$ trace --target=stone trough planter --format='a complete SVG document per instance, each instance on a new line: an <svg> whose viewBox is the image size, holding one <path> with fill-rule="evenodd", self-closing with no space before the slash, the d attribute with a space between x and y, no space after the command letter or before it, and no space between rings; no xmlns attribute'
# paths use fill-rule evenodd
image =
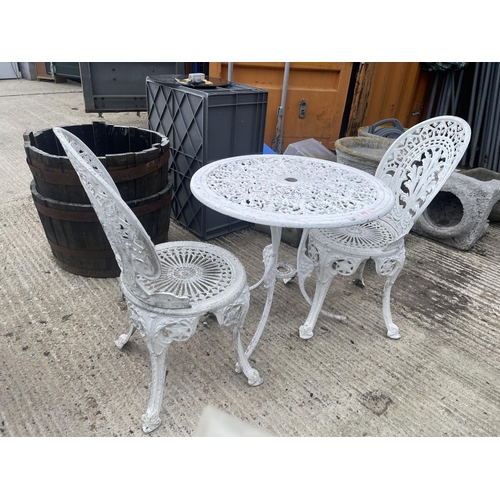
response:
<svg viewBox="0 0 500 500"><path fill-rule="evenodd" d="M383 156L393 141L389 139L373 137L346 137L336 140L335 145L338 162L344 164L360 169L369 173L374 174Z"/></svg>
<svg viewBox="0 0 500 500"><path fill-rule="evenodd" d="M471 177L480 181L487 182L493 180L500 181L500 173L484 168L479 167L468 170L461 171L462 174L466 176ZM489 215L489 220L492 222L500 222L500 202L496 202L493 206Z"/></svg>

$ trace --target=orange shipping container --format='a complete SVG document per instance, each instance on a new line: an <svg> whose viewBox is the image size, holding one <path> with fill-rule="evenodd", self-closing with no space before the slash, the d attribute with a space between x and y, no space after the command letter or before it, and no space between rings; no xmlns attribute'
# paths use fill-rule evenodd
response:
<svg viewBox="0 0 500 500"><path fill-rule="evenodd" d="M329 149L334 150L335 141L342 136L356 136L359 127L370 125L385 118L396 118L406 127L411 127L423 119L421 114L425 104L428 74L421 70L420 62L369 62L365 63L333 62L291 62L290 68L282 128L282 153L289 144L310 138L316 139ZM232 81L269 90L265 135L265 143L271 147L277 136L278 110L281 104L285 66L285 62L234 62L233 66ZM210 76L227 79L229 63L224 62L209 63Z"/></svg>
<svg viewBox="0 0 500 500"><path fill-rule="evenodd" d="M282 140L283 152L289 144L310 138L314 138L333 151L335 141L339 135L348 92L353 63L321 62L292 62L290 68L284 113ZM285 62L238 62L233 64L232 81L266 89L268 93L268 101L265 136L265 143L270 147L276 137L276 129L278 122L278 109L281 103L285 66ZM210 62L210 77L228 78L228 63L222 62L214 63Z"/></svg>

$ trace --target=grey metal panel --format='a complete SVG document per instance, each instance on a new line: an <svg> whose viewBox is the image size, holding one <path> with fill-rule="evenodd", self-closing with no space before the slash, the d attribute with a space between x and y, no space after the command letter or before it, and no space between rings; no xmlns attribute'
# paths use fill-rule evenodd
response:
<svg viewBox="0 0 500 500"><path fill-rule="evenodd" d="M161 75L185 75L185 62L80 62L80 72L86 112L95 112L102 113L106 112L147 111L146 94L146 77Z"/></svg>
<svg viewBox="0 0 500 500"><path fill-rule="evenodd" d="M0 62L0 79L17 79L21 77L18 67L16 62Z"/></svg>
<svg viewBox="0 0 500 500"><path fill-rule="evenodd" d="M71 78L80 79L79 63L75 62L51 62L53 75L56 75Z"/></svg>

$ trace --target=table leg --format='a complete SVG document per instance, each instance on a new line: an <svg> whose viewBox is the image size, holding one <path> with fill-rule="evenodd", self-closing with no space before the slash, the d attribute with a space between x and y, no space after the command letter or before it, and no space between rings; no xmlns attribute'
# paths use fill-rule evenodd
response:
<svg viewBox="0 0 500 500"><path fill-rule="evenodd" d="M263 260L265 268L263 277L258 284L254 285L251 290L263 282L267 295L263 313L256 331L250 343L245 351L245 355L249 358L258 343L266 324L269 314L271 308L278 269L278 252L281 240L281 236L282 228L271 226L271 244L265 247L263 251ZM237 372L241 371L237 364Z"/></svg>

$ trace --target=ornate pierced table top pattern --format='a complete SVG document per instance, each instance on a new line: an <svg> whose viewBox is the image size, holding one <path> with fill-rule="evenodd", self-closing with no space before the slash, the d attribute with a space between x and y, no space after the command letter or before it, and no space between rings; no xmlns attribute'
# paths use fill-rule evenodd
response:
<svg viewBox="0 0 500 500"><path fill-rule="evenodd" d="M202 203L219 212L244 220L273 226L305 228L345 226L377 219L387 213L393 206L394 198L391 192L383 183L366 172L333 162L311 158L281 155L249 155L220 160L207 165L195 173L191 181L191 191Z"/></svg>

